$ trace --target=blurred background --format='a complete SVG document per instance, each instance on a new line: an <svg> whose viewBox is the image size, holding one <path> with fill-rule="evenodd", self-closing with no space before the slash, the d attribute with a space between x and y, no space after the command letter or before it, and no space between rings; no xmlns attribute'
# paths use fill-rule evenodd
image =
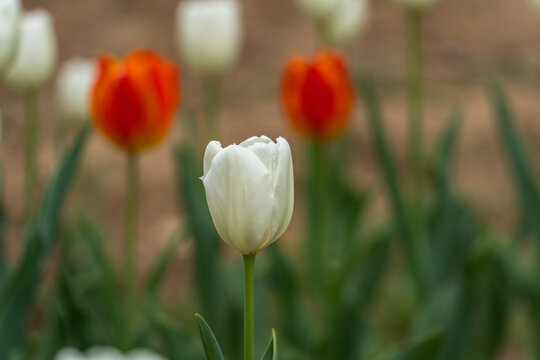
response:
<svg viewBox="0 0 540 360"><path fill-rule="evenodd" d="M495 71L506 79L519 122L533 154L540 154L540 122L536 120L540 112L540 18L527 0L443 0L425 15L424 37L426 105L425 121L427 142L437 138L453 105L462 104L465 119L458 153L456 174L458 185L486 220L500 230L507 230L517 219L516 204L507 162L497 135L485 89L486 77ZM304 156L299 137L288 124L279 100L279 87L285 62L293 54L311 54L315 48L315 31L311 22L292 0L242 1L245 21L244 45L239 61L223 82L222 144L237 143L254 134L264 134L272 138L283 136L291 142L296 165L300 166ZM33 0L24 2L25 8L42 7L52 12L57 32L61 61L75 56L92 57L107 52L121 57L134 48L152 48L181 63L173 31L176 1L94 0L86 2ZM372 75L382 91L389 135L400 163L406 159L407 128L405 86L406 59L405 24L401 9L387 0L373 0L367 29L350 45L348 61L354 71ZM144 272L172 231L182 222L182 214L177 204L171 148L166 145L144 154L141 165L140 270ZM79 181L79 194L109 232L108 244L113 250L121 245L123 223L117 219L123 214L124 192L124 158L102 136L92 136ZM5 170L5 201L9 209L8 244L10 259L16 259L21 249L23 176L23 103L18 94L0 85L4 128L2 156ZM361 101L357 100L350 130L354 137L355 177L362 186L376 190L382 186ZM53 78L40 94L40 145L39 158L42 176L53 173L59 154L55 132L61 120L56 105ZM188 249L181 250L167 278L170 286L177 290L188 286ZM201 90L197 81L184 69L182 94L184 106L200 103ZM387 211L385 196L378 196L377 205L370 208L374 219ZM288 238L294 239L294 224L301 219L298 206ZM171 137L182 138L178 127ZM534 163L540 166L540 160L533 156Z"/></svg>
<svg viewBox="0 0 540 360"><path fill-rule="evenodd" d="M534 169L540 167L540 16L527 0L442 0L426 13L423 31L425 71L425 124L427 143L432 144L438 138L454 105L460 104L465 114L457 153L455 177L457 187L479 216L493 228L505 234L510 233L518 220L518 205L506 154L502 148L486 89L486 80L494 73L504 80L516 114L517 123L529 147ZM238 143L253 135L282 136L290 140L297 173L301 173L306 155L301 140L288 123L279 99L280 84L284 65L292 54L312 54L316 43L313 23L301 11L293 0L243 0L244 41L239 61L223 80L222 125L222 144ZM41 6L52 13L59 43L60 62L76 56L91 57L106 53L122 56L135 48L151 48L182 64L174 35L174 17L177 1L107 0L78 1L66 0L33 0L23 2L26 10ZM369 22L364 32L345 49L351 71L355 74L371 75L380 91L390 142L394 148L399 170L406 173L407 120L406 115L406 52L405 23L401 8L387 0L373 0ZM172 145L185 137L177 125L165 145L144 154L141 159L139 272L145 275L170 236L184 222L185 214L178 204ZM94 134L87 149L75 190L70 196L64 216L85 208L106 231L106 245L113 257L120 254L124 225L122 221L125 195L125 158L99 134ZM3 116L2 157L4 172L5 205L7 209L7 252L11 263L17 262L22 250L23 141L23 103L20 95L0 84L0 102ZM358 98L350 127L353 147L353 181L359 188L372 190L373 204L368 210L368 222L377 223L389 213L389 205L362 102ZM39 94L40 128L39 160L41 177L48 178L56 169L60 153L67 144L58 129L64 124L55 105L55 82L53 78ZM180 247L165 276L164 295L172 301L183 296L192 285L191 268L191 243L185 243ZM182 107L196 109L201 100L201 84L186 70L182 69ZM302 226L302 207L297 205L292 224L282 241L285 248L295 249ZM502 358L518 359L520 349L511 340Z"/></svg>

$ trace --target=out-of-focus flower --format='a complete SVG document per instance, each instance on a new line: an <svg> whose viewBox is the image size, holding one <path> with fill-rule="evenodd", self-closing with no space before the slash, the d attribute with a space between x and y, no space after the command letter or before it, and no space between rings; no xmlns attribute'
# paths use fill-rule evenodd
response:
<svg viewBox="0 0 540 360"><path fill-rule="evenodd" d="M369 18L369 7L368 0L339 0L336 6L329 16L326 24L327 28L327 35L332 44L338 44L344 43L353 39L355 35L361 32L365 27Z"/></svg>
<svg viewBox="0 0 540 360"><path fill-rule="evenodd" d="M86 353L87 360L129 360L129 358L127 357L118 350L116 348L104 346L95 346L90 348Z"/></svg>
<svg viewBox="0 0 540 360"><path fill-rule="evenodd" d="M344 61L340 55L330 52L321 52L311 59L296 57L290 60L286 68L282 86L282 100L284 107L293 126L301 135L310 140L319 142L333 139L341 135L347 127L353 103L353 87Z"/></svg>
<svg viewBox="0 0 540 360"><path fill-rule="evenodd" d="M119 60L106 56L100 57L98 75L92 94L92 119L97 129L118 146L128 152L134 153L156 146L163 141L170 129L175 113L180 102L180 75L177 67L157 54L149 51L137 51L132 53L124 60Z"/></svg>
<svg viewBox="0 0 540 360"><path fill-rule="evenodd" d="M337 4L340 0L297 0L298 3L303 10L310 16L316 20L319 20L329 15L336 8Z"/></svg>
<svg viewBox="0 0 540 360"><path fill-rule="evenodd" d="M222 148L219 142L213 141L208 144L204 158L204 174L201 178L205 188L209 209L215 226L223 241L246 255L256 253L276 240L282 235L288 226L293 212L294 196L293 169L291 151L287 141L280 137L274 142L266 136L250 138L238 145L232 145Z"/></svg>
<svg viewBox="0 0 540 360"><path fill-rule="evenodd" d="M3 73L6 68L7 68L14 57L15 53L18 33L21 7L19 0L0 0L0 73Z"/></svg>
<svg viewBox="0 0 540 360"><path fill-rule="evenodd" d="M167 360L164 357L152 351L145 349L136 349L129 352L128 355L129 360Z"/></svg>
<svg viewBox="0 0 540 360"><path fill-rule="evenodd" d="M138 349L130 351L126 356L118 350L112 347L102 346L94 346L87 351L85 355L78 350L70 347L68 347L60 350L56 355L54 359L57 360L166 360L166 358L152 351L145 349Z"/></svg>
<svg viewBox="0 0 540 360"><path fill-rule="evenodd" d="M219 75L230 67L236 59L240 50L242 35L241 11L239 3L235 0L192 0L183 2L178 5L176 16L176 33L179 49L188 64L193 70L205 75Z"/></svg>
<svg viewBox="0 0 540 360"><path fill-rule="evenodd" d="M397 4L408 7L417 8L424 8L431 5L440 0L394 0Z"/></svg>
<svg viewBox="0 0 540 360"><path fill-rule="evenodd" d="M49 13L44 10L34 10L25 13L22 17L20 24L16 54L5 75L5 80L8 84L21 89L37 88L47 81L54 69L57 58L57 42L52 19Z"/></svg>
<svg viewBox="0 0 540 360"><path fill-rule="evenodd" d="M87 360L87 357L78 350L74 348L70 347L67 347L62 349L58 352L54 358L54 360Z"/></svg>
<svg viewBox="0 0 540 360"><path fill-rule="evenodd" d="M90 95L96 79L97 69L95 61L75 58L64 63L60 71L57 81L57 99L60 110L64 117L75 120L85 120L89 118L90 114Z"/></svg>

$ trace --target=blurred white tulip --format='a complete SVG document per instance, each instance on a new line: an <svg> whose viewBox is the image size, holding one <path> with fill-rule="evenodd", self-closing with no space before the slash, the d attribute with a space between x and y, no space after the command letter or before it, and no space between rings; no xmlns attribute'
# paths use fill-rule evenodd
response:
<svg viewBox="0 0 540 360"><path fill-rule="evenodd" d="M440 0L394 0L397 4L408 7L415 8L424 8L428 6L432 5L438 1Z"/></svg>
<svg viewBox="0 0 540 360"><path fill-rule="evenodd" d="M242 37L242 28L240 4L235 0L191 0L182 2L178 5L175 22L175 27L179 50L190 68L204 75L219 75L229 68L237 58L240 50Z"/></svg>
<svg viewBox="0 0 540 360"><path fill-rule="evenodd" d="M19 25L21 8L19 0L0 0L0 73L3 73L13 59L15 55Z"/></svg>
<svg viewBox="0 0 540 360"><path fill-rule="evenodd" d="M330 14L335 9L337 5L340 0L297 0L298 3L303 10L310 16L315 20L319 20L324 18Z"/></svg>
<svg viewBox="0 0 540 360"><path fill-rule="evenodd" d="M95 346L86 351L86 355L88 360L128 360L128 358L117 349L112 347L104 346Z"/></svg>
<svg viewBox="0 0 540 360"><path fill-rule="evenodd" d="M37 88L43 84L49 78L53 71L57 60L57 42L52 19L49 13L44 10L34 10L25 13L22 17L20 25L16 55L6 72L5 76L5 80L7 84L17 88L24 89Z"/></svg>
<svg viewBox="0 0 540 360"><path fill-rule="evenodd" d="M84 355L78 350L74 348L71 347L67 347L62 349L58 352L54 358L54 360L87 360L87 357Z"/></svg>
<svg viewBox="0 0 540 360"><path fill-rule="evenodd" d="M368 0L339 0L336 7L330 14L326 23L329 40L334 44L341 44L351 40L365 28L369 18L369 5Z"/></svg>
<svg viewBox="0 0 540 360"><path fill-rule="evenodd" d="M131 360L165 360L167 359L158 354L152 351L145 349L136 349L131 351L128 354L128 359Z"/></svg>
<svg viewBox="0 0 540 360"><path fill-rule="evenodd" d="M279 137L275 143L266 136L250 138L239 145L231 145L223 149L218 141L213 141L208 144L204 158L204 174L201 178L205 188L210 213L217 231L225 243L237 249L245 255L256 253L276 240L282 235L288 226L293 212L294 198L293 168L290 146L284 138Z"/></svg>
<svg viewBox="0 0 540 360"><path fill-rule="evenodd" d="M59 108L64 117L68 119L79 120L85 120L89 118L90 112L90 97L97 73L97 66L95 61L83 59L75 58L64 63L61 68L57 81L57 100Z"/></svg>

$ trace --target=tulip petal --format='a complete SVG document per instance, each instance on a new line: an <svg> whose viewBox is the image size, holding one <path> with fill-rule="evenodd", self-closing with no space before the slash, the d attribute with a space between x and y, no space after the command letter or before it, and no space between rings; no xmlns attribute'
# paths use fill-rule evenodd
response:
<svg viewBox="0 0 540 360"><path fill-rule="evenodd" d="M276 140L277 144L278 156L277 167L274 174L274 182L273 186L274 202L273 217L274 221L271 235L268 242L261 247L266 246L275 241L284 233L288 226L292 216L294 205L294 186L293 165L291 151L289 144L284 138L280 137Z"/></svg>
<svg viewBox="0 0 540 360"><path fill-rule="evenodd" d="M210 211L215 227L224 241L231 246L236 248L245 254L254 253L260 248L260 244L266 241L265 237L269 235L267 229L272 217L273 207L268 205L273 203L272 184L272 177L270 173L254 153L238 145L231 145L222 150L213 158L211 167L203 179Z"/></svg>
<svg viewBox="0 0 540 360"><path fill-rule="evenodd" d="M207 146L204 157L204 173L203 178L207 174L212 164L212 161L217 154L222 150L223 150L220 142L218 141L211 141Z"/></svg>

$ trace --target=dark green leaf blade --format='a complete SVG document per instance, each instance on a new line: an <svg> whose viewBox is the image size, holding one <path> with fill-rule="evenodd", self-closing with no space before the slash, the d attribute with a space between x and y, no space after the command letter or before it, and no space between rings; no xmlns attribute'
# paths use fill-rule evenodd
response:
<svg viewBox="0 0 540 360"><path fill-rule="evenodd" d="M266 349L261 358L261 360L278 360L278 346L276 334L275 329L272 329L272 333L271 338L268 345L267 345Z"/></svg>
<svg viewBox="0 0 540 360"><path fill-rule="evenodd" d="M199 328L204 349L208 360L224 360L224 356L217 340L214 334L202 316L198 314L194 314L198 322Z"/></svg>

